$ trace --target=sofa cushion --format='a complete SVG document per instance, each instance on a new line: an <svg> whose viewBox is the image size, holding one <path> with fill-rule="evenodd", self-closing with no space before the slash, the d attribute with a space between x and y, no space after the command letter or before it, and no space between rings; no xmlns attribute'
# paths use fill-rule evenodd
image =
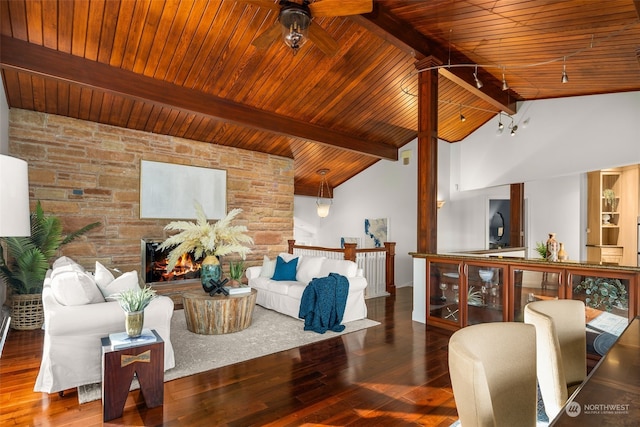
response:
<svg viewBox="0 0 640 427"><path fill-rule="evenodd" d="M102 265L100 262L96 261L95 266L94 278L97 285L101 291L109 285L115 278L111 271ZM104 297L108 295L104 295L104 291L103 293Z"/></svg>
<svg viewBox="0 0 640 427"><path fill-rule="evenodd" d="M131 289L138 289L140 288L137 271L130 271L132 272L127 272L116 278L105 286L98 285L99 288L103 296L106 298L113 294L125 291Z"/></svg>
<svg viewBox="0 0 640 427"><path fill-rule="evenodd" d="M51 276L51 288L54 296L60 304L68 306L83 305L88 304L105 302L105 299L95 283L94 279L89 273L74 271L63 271Z"/></svg>
<svg viewBox="0 0 640 427"><path fill-rule="evenodd" d="M272 280L281 281L296 281L296 270L298 262L298 257L294 258L287 262L280 256L277 257L275 271L273 277L272 275Z"/></svg>
<svg viewBox="0 0 640 427"><path fill-rule="evenodd" d="M355 277L357 272L357 265L355 262L347 260L342 260L326 259L322 264L318 277L327 277L331 273L336 273L342 275L346 277Z"/></svg>
<svg viewBox="0 0 640 427"><path fill-rule="evenodd" d="M313 278L318 277L323 263L326 259L326 257L305 256L298 262L298 266L296 276L296 280L305 284L308 284Z"/></svg>
<svg viewBox="0 0 640 427"><path fill-rule="evenodd" d="M266 254L263 258L263 263L262 268L260 272L260 276L269 278L273 277L274 271L275 273L276 259L272 260L267 257Z"/></svg>
<svg viewBox="0 0 640 427"><path fill-rule="evenodd" d="M308 284L309 283L303 283L298 281L296 282L290 282L288 289L287 295L290 297L297 299L301 299L304 291Z"/></svg>
<svg viewBox="0 0 640 427"><path fill-rule="evenodd" d="M55 260L52 265L52 268L54 271L58 269L61 271L79 271L83 272L86 270L82 266L69 257L63 256Z"/></svg>

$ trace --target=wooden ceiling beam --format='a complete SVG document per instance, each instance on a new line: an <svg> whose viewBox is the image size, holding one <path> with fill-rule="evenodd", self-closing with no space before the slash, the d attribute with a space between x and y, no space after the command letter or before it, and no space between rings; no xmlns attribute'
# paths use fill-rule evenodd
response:
<svg viewBox="0 0 640 427"><path fill-rule="evenodd" d="M353 20L381 38L413 56L418 60L431 56L438 58L442 61L448 57L448 52L439 45L423 35L408 24L399 20L385 9L380 3L374 2L374 8L371 13L349 17ZM484 85L482 89L478 89L468 70L460 68L439 68L439 74L492 105L497 109L511 115L516 113L516 98L511 96L509 92L501 90L501 82L489 73L484 73L483 80ZM463 57L463 62L471 64L476 63L458 51L458 56Z"/></svg>
<svg viewBox="0 0 640 427"><path fill-rule="evenodd" d="M251 128L315 142L380 158L392 160L398 160L397 148L391 144L363 139L270 112L249 107L224 99L100 63L8 37L3 35L0 39L0 67L31 73L56 80L77 84L127 98L138 100Z"/></svg>

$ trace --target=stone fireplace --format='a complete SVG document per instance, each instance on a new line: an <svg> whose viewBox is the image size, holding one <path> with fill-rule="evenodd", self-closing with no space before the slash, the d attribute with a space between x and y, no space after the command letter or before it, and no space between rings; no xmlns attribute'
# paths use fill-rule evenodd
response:
<svg viewBox="0 0 640 427"><path fill-rule="evenodd" d="M145 283L153 286L174 285L184 284L186 282L199 283L201 265L194 260L191 254L184 254L178 262L173 270L169 272L166 272L167 260L170 250L157 250L163 241L162 239L141 239L141 258L142 262L141 269Z"/></svg>

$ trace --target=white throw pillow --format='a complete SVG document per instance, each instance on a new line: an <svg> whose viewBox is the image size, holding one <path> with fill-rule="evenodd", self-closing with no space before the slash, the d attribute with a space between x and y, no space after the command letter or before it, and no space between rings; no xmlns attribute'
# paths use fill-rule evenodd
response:
<svg viewBox="0 0 640 427"><path fill-rule="evenodd" d="M263 258L263 263L262 268L260 272L260 277L266 277L270 279L273 275L275 271L276 261L275 259L271 260L265 255Z"/></svg>
<svg viewBox="0 0 640 427"><path fill-rule="evenodd" d="M122 275L116 278L107 285L103 287L99 285L100 290L105 298L108 298L110 295L121 292L131 289L138 289L140 288L137 271L131 271L122 274Z"/></svg>
<svg viewBox="0 0 640 427"><path fill-rule="evenodd" d="M55 277L58 274L66 272L75 272L84 273L86 270L82 266L71 259L67 257L60 257L53 263L52 268L51 278Z"/></svg>
<svg viewBox="0 0 640 427"><path fill-rule="evenodd" d="M300 259L298 266L296 276L296 280L303 283L308 284L313 278L320 277L319 274L323 263L326 259L326 257L305 256Z"/></svg>
<svg viewBox="0 0 640 427"><path fill-rule="evenodd" d="M74 267L74 269L77 269L81 271L85 271L84 268L72 259L68 257L64 256L61 257L57 259L56 259L52 265L52 269L54 270L62 267L69 266Z"/></svg>
<svg viewBox="0 0 640 427"><path fill-rule="evenodd" d="M347 260L342 260L326 259L323 263L319 273L318 277L327 277L331 273L336 273L342 275L346 277L355 277L357 270L357 265L355 262Z"/></svg>
<svg viewBox="0 0 640 427"><path fill-rule="evenodd" d="M101 264L100 262L96 261L95 266L95 270L94 277L96 284L102 292L102 289L107 287L115 278L111 271ZM103 294L106 298L107 295L104 295L104 291Z"/></svg>
<svg viewBox="0 0 640 427"><path fill-rule="evenodd" d="M51 286L54 296L59 303L63 305L70 306L83 305L104 302L104 297L96 285L94 279L88 272L67 271L65 272L60 272L54 277L52 277Z"/></svg>

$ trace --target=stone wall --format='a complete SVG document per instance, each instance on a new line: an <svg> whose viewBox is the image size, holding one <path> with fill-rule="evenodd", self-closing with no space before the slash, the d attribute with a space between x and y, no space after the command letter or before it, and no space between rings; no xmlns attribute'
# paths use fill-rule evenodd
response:
<svg viewBox="0 0 640 427"><path fill-rule="evenodd" d="M9 154L28 161L30 194L32 209L39 199L46 214L58 215L61 219L65 233L99 220L103 225L62 248L61 254L72 257L92 271L97 260L107 266L127 271L140 269L140 239L145 238L166 238L164 227L169 220L139 219L140 161L146 160L227 170L227 209L240 208L244 210L236 219L236 224L247 226L254 241L253 251L247 258L247 266L261 264L263 255L273 256L287 250L287 240L293 237L294 163L292 159L218 145L111 126L54 115L11 108L9 122Z"/></svg>

